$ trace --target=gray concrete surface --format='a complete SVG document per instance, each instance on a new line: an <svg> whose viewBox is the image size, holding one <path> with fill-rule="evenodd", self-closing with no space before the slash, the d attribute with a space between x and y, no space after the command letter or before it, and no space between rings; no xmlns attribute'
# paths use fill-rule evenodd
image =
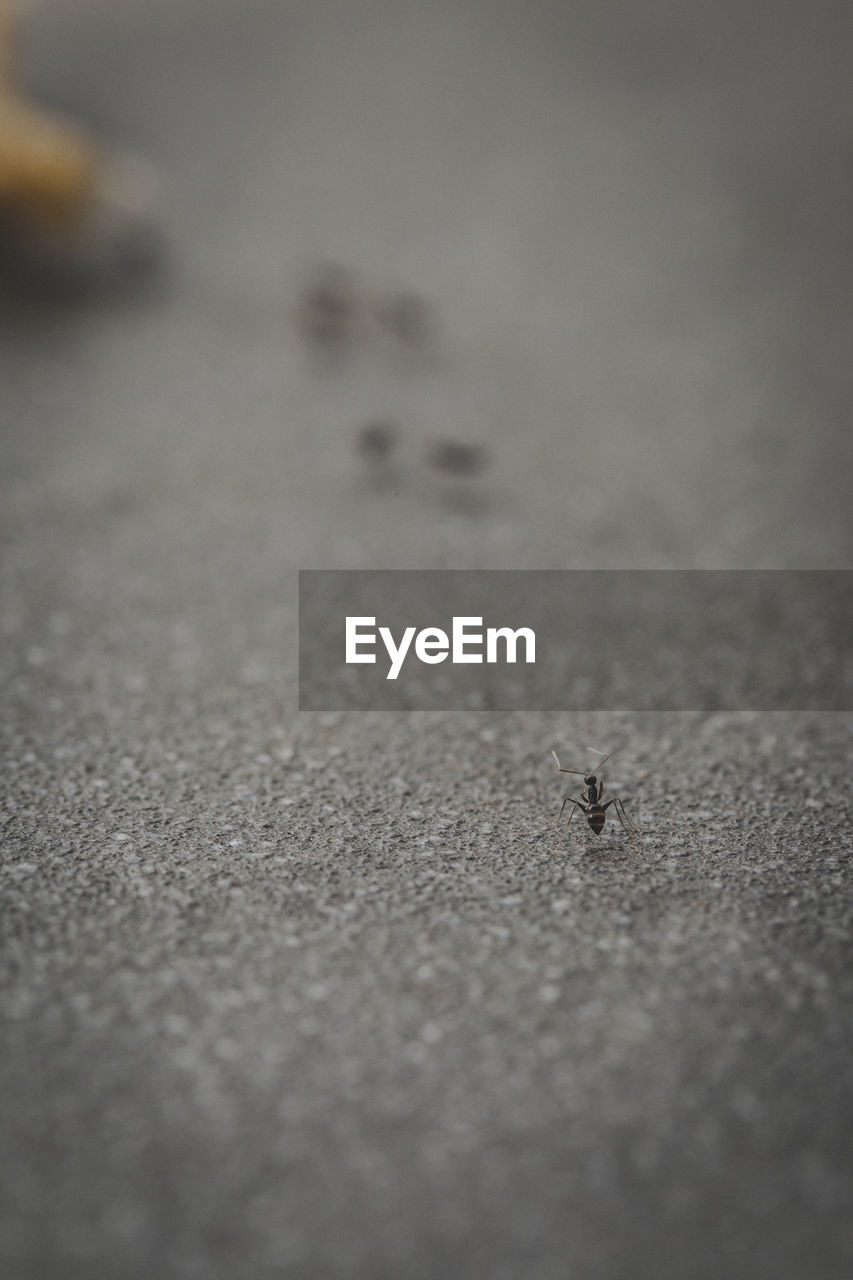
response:
<svg viewBox="0 0 853 1280"><path fill-rule="evenodd" d="M298 567L843 566L849 565L851 116L849 19L834 5L567 5L552 3L140 4L44 3L26 28L32 91L160 168L169 258L142 292L93 266L89 288L9 293L2 302L3 718L0 1258L13 1280L144 1277L601 1277L847 1277L853 1264L849 775L853 722L848 714L308 715L295 712L295 586ZM573 827L552 857L562 790L548 752L575 760L588 744L613 752L609 778L645 831L637 849L610 823L600 840ZM304 282L323 261L341 262L360 286L353 335L330 362L309 349L293 317ZM376 319L382 300L404 288L431 300L434 338L411 350ZM429 467L431 442L446 437L488 448L492 466L468 480ZM376 419L400 422L400 452L380 476L355 448L362 425Z"/></svg>

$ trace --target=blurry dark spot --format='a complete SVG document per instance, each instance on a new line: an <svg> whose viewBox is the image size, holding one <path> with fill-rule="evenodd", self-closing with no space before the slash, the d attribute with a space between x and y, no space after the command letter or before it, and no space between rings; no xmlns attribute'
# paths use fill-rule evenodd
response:
<svg viewBox="0 0 853 1280"><path fill-rule="evenodd" d="M396 445L399 433L398 427L395 423L387 421L375 421L366 424L361 428L358 438L358 451L371 465L378 465L384 463L389 459Z"/></svg>
<svg viewBox="0 0 853 1280"><path fill-rule="evenodd" d="M356 293L348 272L340 266L330 265L321 269L303 294L298 311L298 325L305 339L313 345L326 348L341 348L351 336L356 309Z"/></svg>
<svg viewBox="0 0 853 1280"><path fill-rule="evenodd" d="M424 299L413 292L399 294L390 298L383 303L379 311L380 320L391 333L405 344L412 346L423 346L429 341L433 331L434 323L431 306Z"/></svg>
<svg viewBox="0 0 853 1280"><path fill-rule="evenodd" d="M435 442L430 448L427 455L429 464L435 469L451 475L469 478L477 475L486 469L490 460L488 451L482 446L448 440Z"/></svg>
<svg viewBox="0 0 853 1280"><path fill-rule="evenodd" d="M87 226L76 235L53 236L13 218L0 219L0 287L16 299L55 305L78 305L82 303L136 298L153 285L162 283L167 256L166 240L160 228L150 221L127 217Z"/></svg>

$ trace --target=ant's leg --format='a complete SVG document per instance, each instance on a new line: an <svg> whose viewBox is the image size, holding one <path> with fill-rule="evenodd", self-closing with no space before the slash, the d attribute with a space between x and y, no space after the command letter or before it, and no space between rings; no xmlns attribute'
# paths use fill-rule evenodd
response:
<svg viewBox="0 0 853 1280"><path fill-rule="evenodd" d="M628 842L633 849L638 850L638 845L630 837L640 834L639 829L635 826L625 810L624 805L620 797L614 796L602 806L605 811L610 805L614 805L614 810L626 834L629 838Z"/></svg>
<svg viewBox="0 0 853 1280"><path fill-rule="evenodd" d="M612 797L615 802L615 811L624 829L630 833L639 834L639 829L627 813L623 802L620 797Z"/></svg>
<svg viewBox="0 0 853 1280"><path fill-rule="evenodd" d="M572 797L565 797L562 804L560 812L554 820L557 821L561 818L567 802L573 805L582 809L582 811L587 812L583 802ZM575 811L574 809L568 821L570 822Z"/></svg>
<svg viewBox="0 0 853 1280"><path fill-rule="evenodd" d="M577 810L579 807L583 812L587 812L585 808L579 801L567 796L564 800L563 805L557 819L562 816L566 803L571 803L573 807L569 818L565 825L557 842L551 851L550 856L554 856L556 850L560 845Z"/></svg>

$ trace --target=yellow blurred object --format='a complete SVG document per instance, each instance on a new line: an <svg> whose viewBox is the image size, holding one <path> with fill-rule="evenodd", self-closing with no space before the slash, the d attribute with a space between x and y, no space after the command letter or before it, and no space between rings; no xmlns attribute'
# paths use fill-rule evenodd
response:
<svg viewBox="0 0 853 1280"><path fill-rule="evenodd" d="M3 95L0 99L0 203L49 228L60 230L75 225L86 213L94 199L97 169L96 153L83 138L48 116L43 115L17 100Z"/></svg>
<svg viewBox="0 0 853 1280"><path fill-rule="evenodd" d="M84 136L63 122L33 107L13 89L12 78L14 16L7 5L0 4L0 205L47 230L69 230L85 217L94 200L98 167L97 152Z"/></svg>

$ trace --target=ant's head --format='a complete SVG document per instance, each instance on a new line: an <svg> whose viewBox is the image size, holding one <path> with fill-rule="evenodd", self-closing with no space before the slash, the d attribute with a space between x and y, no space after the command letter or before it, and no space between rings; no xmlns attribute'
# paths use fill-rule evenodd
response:
<svg viewBox="0 0 853 1280"><path fill-rule="evenodd" d="M595 785L597 784L597 774L593 774L584 777L584 782L586 786Z"/></svg>

